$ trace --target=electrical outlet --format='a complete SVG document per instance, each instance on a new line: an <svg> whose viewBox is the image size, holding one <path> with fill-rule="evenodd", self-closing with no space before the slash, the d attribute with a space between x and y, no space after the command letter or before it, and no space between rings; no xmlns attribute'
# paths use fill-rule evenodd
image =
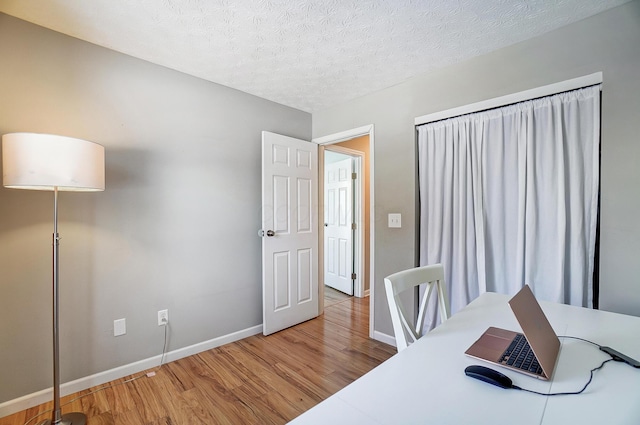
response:
<svg viewBox="0 0 640 425"><path fill-rule="evenodd" d="M127 319L124 318L120 319L114 320L114 328L113 326L114 332L114 336L120 336L126 334L126 320Z"/></svg>
<svg viewBox="0 0 640 425"><path fill-rule="evenodd" d="M158 311L158 326L162 326L168 324L168 310L166 309L164 310L162 310Z"/></svg>
<svg viewBox="0 0 640 425"><path fill-rule="evenodd" d="M391 213L393 214L388 214L388 227L391 228L401 228L401 214L399 213Z"/></svg>

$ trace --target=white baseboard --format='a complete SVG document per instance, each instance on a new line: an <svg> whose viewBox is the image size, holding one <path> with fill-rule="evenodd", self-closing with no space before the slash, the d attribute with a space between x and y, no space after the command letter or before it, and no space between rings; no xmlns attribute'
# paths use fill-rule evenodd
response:
<svg viewBox="0 0 640 425"><path fill-rule="evenodd" d="M160 366L161 355L156 356L125 365L72 381L61 384L60 391L61 396L71 394L127 376ZM256 326L206 341L165 353L165 363L173 361L199 353L216 347L252 336L262 332L262 324ZM15 399L0 403L0 418L4 417L49 401L53 398L53 388L48 388Z"/></svg>
<svg viewBox="0 0 640 425"><path fill-rule="evenodd" d="M369 297L370 295L370 289L368 289L364 291L364 297Z"/></svg>
<svg viewBox="0 0 640 425"><path fill-rule="evenodd" d="M396 344L395 337L378 331L374 331L373 334L373 339L390 345L396 347Z"/></svg>

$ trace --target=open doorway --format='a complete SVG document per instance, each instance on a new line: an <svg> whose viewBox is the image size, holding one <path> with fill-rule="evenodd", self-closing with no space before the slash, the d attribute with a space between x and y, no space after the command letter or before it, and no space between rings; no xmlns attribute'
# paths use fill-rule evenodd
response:
<svg viewBox="0 0 640 425"><path fill-rule="evenodd" d="M365 275L363 288L365 297L368 296L369 312L369 337L375 339L375 288L372 281L374 277L373 268L373 258L375 258L375 226L373 226L373 217L375 217L374 204L374 182L373 178L374 170L374 126L370 124L364 126L313 139L313 142L318 144L320 148L318 155L319 169L324 170L322 150L330 146L347 147L339 145L353 143L353 140L365 136L366 140L361 138L359 147L365 156L364 165L366 172L366 188L363 192L363 208L366 219L363 241L365 246L363 252ZM324 310L324 285L318 285L320 293L319 302L319 310L321 314ZM323 246L318 251L318 265L324 264ZM324 200L322 195L319 195L319 211L320 217L324 210ZM324 225L320 224L319 229L319 240L322 245ZM319 268L319 282L323 282L324 278L321 265ZM319 194L323 194L323 188L318 187ZM320 187L323 179L318 179Z"/></svg>

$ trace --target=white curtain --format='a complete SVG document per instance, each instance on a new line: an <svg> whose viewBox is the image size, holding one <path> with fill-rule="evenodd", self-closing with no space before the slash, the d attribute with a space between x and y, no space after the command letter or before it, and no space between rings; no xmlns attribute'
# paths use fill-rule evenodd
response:
<svg viewBox="0 0 640 425"><path fill-rule="evenodd" d="M418 127L418 139L420 202L420 265L443 263L453 314L486 290L513 295L525 284L529 284L538 299L591 307L599 180L600 86L595 86L424 125Z"/></svg>

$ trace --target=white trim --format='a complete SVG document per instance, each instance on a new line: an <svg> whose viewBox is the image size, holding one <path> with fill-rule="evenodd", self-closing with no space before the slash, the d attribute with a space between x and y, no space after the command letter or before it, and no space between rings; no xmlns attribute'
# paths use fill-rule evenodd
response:
<svg viewBox="0 0 640 425"><path fill-rule="evenodd" d="M395 339L395 337L375 330L374 334L373 339L385 343L394 347L397 347Z"/></svg>
<svg viewBox="0 0 640 425"><path fill-rule="evenodd" d="M317 138L312 139L312 142L322 145L337 143L361 136L368 135L370 143L369 145L370 181L370 218L375 217L375 203L374 176L375 172L374 151L374 124L364 126ZM372 222L370 226L370 272L369 285L370 303L369 326L369 337L377 340L374 330L375 318L375 304L374 302L375 292L374 288L375 284L375 275L374 271L375 259L375 227Z"/></svg>
<svg viewBox="0 0 640 425"><path fill-rule="evenodd" d="M352 139L358 137L373 133L373 124L364 126L321 137L312 139L312 142L316 143L320 145L340 143L340 142Z"/></svg>
<svg viewBox="0 0 640 425"><path fill-rule="evenodd" d="M60 388L61 396L71 394L113 381L120 378L158 367L162 356L159 355L135 362L62 384ZM165 354L165 363L180 359L258 334L262 332L262 324L206 341L172 351ZM53 388L48 388L15 399L0 403L0 418L4 417L52 400L53 394Z"/></svg>
<svg viewBox="0 0 640 425"><path fill-rule="evenodd" d="M524 91L482 101L475 103L454 108L425 115L415 118L415 125L419 125L480 111L499 107L524 101L536 98L548 96L567 91L574 90L584 87L601 83L603 82L603 72L598 72L592 74Z"/></svg>
<svg viewBox="0 0 640 425"><path fill-rule="evenodd" d="M324 149L333 152L335 152L354 157L360 157L364 156L364 152L349 148L341 146L331 146L334 144L326 144L330 146L326 146ZM340 142L335 142L338 143Z"/></svg>

